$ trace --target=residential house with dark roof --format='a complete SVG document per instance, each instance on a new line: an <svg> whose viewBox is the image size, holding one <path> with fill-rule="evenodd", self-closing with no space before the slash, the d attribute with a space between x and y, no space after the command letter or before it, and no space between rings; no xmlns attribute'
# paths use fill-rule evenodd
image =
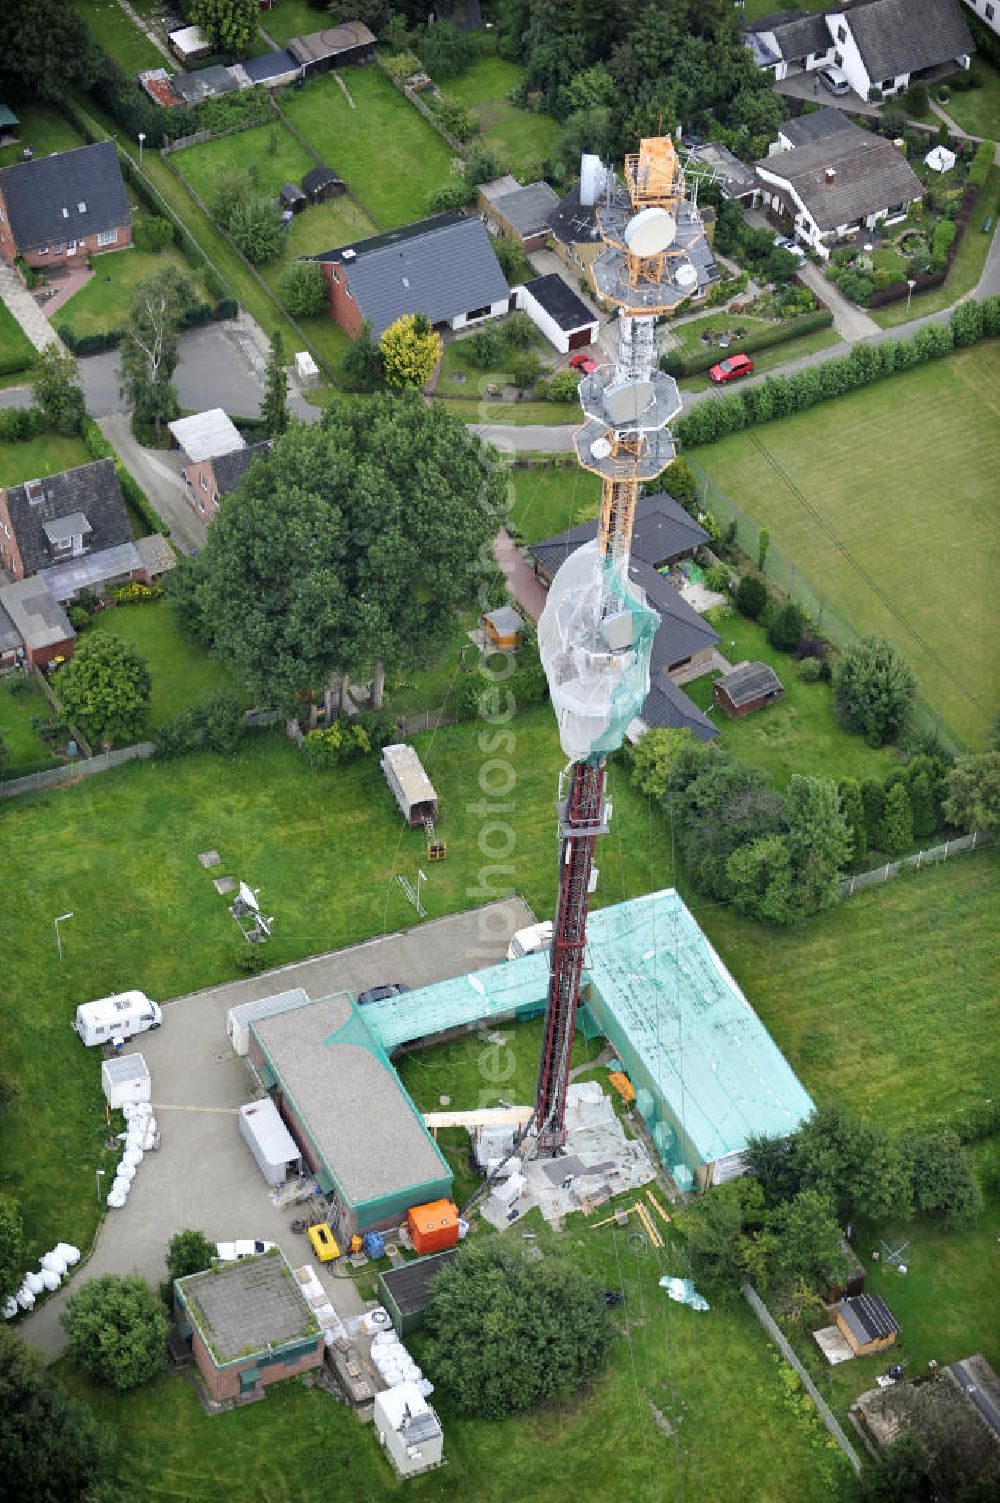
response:
<svg viewBox="0 0 1000 1503"><path fill-rule="evenodd" d="M657 570L673 566L693 556L697 548L708 541L708 535L696 520L667 493L662 491L640 499L636 505L631 552L632 558ZM582 544L596 537L596 521L588 521L529 547L536 573L548 585L562 563Z"/></svg>
<svg viewBox="0 0 1000 1503"><path fill-rule="evenodd" d="M833 64L844 73L854 93L865 101L874 87L884 96L899 95L916 79L968 66L975 46L958 0L856 0L852 3L804 14L785 10L747 23L742 31L758 67L770 70L777 81Z"/></svg>
<svg viewBox="0 0 1000 1503"><path fill-rule="evenodd" d="M0 564L16 582L38 574L55 600L66 601L85 587L97 592L113 584L148 578L141 558L133 543L130 523L113 461L105 458L65 472L0 490Z"/></svg>
<svg viewBox="0 0 1000 1503"><path fill-rule="evenodd" d="M67 262L80 265L85 257L131 245L132 217L114 142L109 140L14 164L0 171L0 256L10 265L20 256L32 268Z"/></svg>
<svg viewBox="0 0 1000 1503"><path fill-rule="evenodd" d="M209 522L217 511L222 498L235 490L243 476L255 459L264 457L270 450L270 441L266 440L223 454L213 455L199 461L187 464L182 471L186 499L203 522Z"/></svg>
<svg viewBox="0 0 1000 1503"><path fill-rule="evenodd" d="M763 200L774 216L791 221L795 237L826 260L834 243L864 226L869 230L882 221L891 225L905 217L911 203L923 197L923 187L901 151L890 142L845 120L836 110L827 108L796 122L784 122L767 158L755 163Z"/></svg>
<svg viewBox="0 0 1000 1503"><path fill-rule="evenodd" d="M548 183L542 180L522 186L508 173L502 178L479 186L479 199L485 222L494 232L506 234L519 241L527 251L543 248L549 233L552 216L559 205L559 197Z"/></svg>
<svg viewBox="0 0 1000 1503"><path fill-rule="evenodd" d="M558 272L532 279L514 290L514 299L517 309L524 310L557 351L563 354L584 348L597 341L600 324L598 316L569 285Z"/></svg>
<svg viewBox="0 0 1000 1503"><path fill-rule="evenodd" d="M367 319L375 340L403 314L422 313L434 324L457 329L507 312L510 305L510 289L491 246L489 234L480 219L446 212L316 256L327 280L329 312L353 339Z"/></svg>

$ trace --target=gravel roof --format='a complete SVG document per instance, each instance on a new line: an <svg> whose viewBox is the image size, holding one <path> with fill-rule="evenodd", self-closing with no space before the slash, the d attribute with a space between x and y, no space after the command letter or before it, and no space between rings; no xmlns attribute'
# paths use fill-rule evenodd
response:
<svg viewBox="0 0 1000 1503"><path fill-rule="evenodd" d="M198 1330L219 1365L243 1356L319 1334L319 1324L280 1251L224 1265L177 1281L192 1323Z"/></svg>
<svg viewBox="0 0 1000 1503"><path fill-rule="evenodd" d="M340 993L306 1006L253 1022L250 1029L268 1055L282 1089L301 1118L345 1195L355 1205L451 1175L450 1171L390 1065L377 1054L377 1045L346 993Z"/></svg>

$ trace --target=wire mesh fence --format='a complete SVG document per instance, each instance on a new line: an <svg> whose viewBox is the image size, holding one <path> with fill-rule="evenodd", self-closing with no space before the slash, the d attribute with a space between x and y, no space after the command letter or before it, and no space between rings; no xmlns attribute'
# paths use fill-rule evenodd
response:
<svg viewBox="0 0 1000 1503"><path fill-rule="evenodd" d="M151 757L156 749L153 742L142 742L124 748L101 753L93 757L80 759L43 770L37 770L29 775L0 780L0 797L6 798L41 790L49 787L69 784L83 778L107 771L135 759Z"/></svg>
<svg viewBox="0 0 1000 1503"><path fill-rule="evenodd" d="M866 888L882 884L898 876L906 869L918 869L923 865L946 860L963 853L996 845L995 838L988 832L977 831L965 836L946 841L939 845L895 861L888 862L881 866L845 879L840 886L841 897L849 896Z"/></svg>
<svg viewBox="0 0 1000 1503"><path fill-rule="evenodd" d="M837 605L804 574L800 566L772 541L768 541L763 570L777 588L802 607L809 617L815 631L842 652L856 645L864 636ZM699 484L702 509L710 513L725 534L752 560L757 560L763 528L745 513L733 499L715 483L690 455L684 456ZM959 755L966 749L943 723L941 715L918 695L911 714L913 729L922 737L954 755Z"/></svg>

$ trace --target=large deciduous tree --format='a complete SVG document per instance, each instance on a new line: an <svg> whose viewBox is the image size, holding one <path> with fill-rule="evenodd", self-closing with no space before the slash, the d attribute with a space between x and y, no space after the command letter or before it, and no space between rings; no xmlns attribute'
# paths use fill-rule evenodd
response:
<svg viewBox="0 0 1000 1503"><path fill-rule="evenodd" d="M878 636L868 636L847 651L835 667L833 677L834 708L839 721L847 729L862 735L875 747L893 741L907 726L915 694L915 679L912 671L886 639Z"/></svg>
<svg viewBox="0 0 1000 1503"><path fill-rule="evenodd" d="M100 62L85 22L64 0L5 0L0 7L0 84L19 85L26 94L56 100L64 96L68 85L90 86L99 68Z"/></svg>
<svg viewBox="0 0 1000 1503"><path fill-rule="evenodd" d="M333 676L425 662L440 650L453 626L455 610L474 601L476 576L504 514L503 478L456 417L413 396L379 396L362 405L341 403L331 406L317 426L293 423L268 456L249 470L238 493L219 510L188 580L187 606L193 582L201 619L217 653L232 662L257 700L292 712L301 696L324 687Z"/></svg>
<svg viewBox="0 0 1000 1503"><path fill-rule="evenodd" d="M20 1285L24 1273L23 1258L23 1233L20 1206L17 1200L5 1194L0 1194L0 1303L9 1298Z"/></svg>
<svg viewBox="0 0 1000 1503"><path fill-rule="evenodd" d="M522 1250L497 1238L468 1246L434 1279L428 1318L427 1365L437 1383L460 1411L491 1420L534 1409L541 1403L567 1397L600 1372L608 1358L613 1332L601 1287L564 1258L550 1252L541 1263L528 1260Z"/></svg>
<svg viewBox="0 0 1000 1503"><path fill-rule="evenodd" d="M1000 827L1000 750L990 750L984 753L960 758L948 774L946 795L943 805L943 813L950 823L966 830L997 831Z"/></svg>
<svg viewBox="0 0 1000 1503"><path fill-rule="evenodd" d="M145 1279L137 1275L106 1274L88 1281L71 1297L61 1318L69 1338L69 1353L73 1360L99 1380L118 1390L130 1389L152 1378L163 1363L167 1336L167 1316L161 1301Z"/></svg>
<svg viewBox="0 0 1000 1503"><path fill-rule="evenodd" d="M71 1397L47 1368L40 1352L28 1346L17 1333L5 1326L0 1328L0 1496L13 1500L72 1500L90 1498L90 1489L100 1483L109 1465L110 1449L107 1436L100 1430L90 1409L84 1402Z"/></svg>
<svg viewBox="0 0 1000 1503"><path fill-rule="evenodd" d="M175 1234L168 1245L167 1266L171 1279L180 1279L209 1269L218 1255L218 1247L199 1230L185 1229Z"/></svg>
<svg viewBox="0 0 1000 1503"><path fill-rule="evenodd" d="M62 353L58 345L50 344L36 357L30 379L33 400L44 415L48 426L58 433L67 436L79 433L84 412L84 395L78 383L78 367L73 355Z"/></svg>
<svg viewBox="0 0 1000 1503"><path fill-rule="evenodd" d="M158 443L161 436L161 423L177 413L177 396L171 380L179 358L179 335L185 319L197 300L193 280L173 265L169 265L139 283L135 290L126 323L121 356L121 392L134 408L139 419L154 424Z"/></svg>
<svg viewBox="0 0 1000 1503"><path fill-rule="evenodd" d="M59 670L55 677L56 690L70 720L77 724L88 739L105 744L130 742L140 734L148 715L151 681L146 663L129 644L107 632L94 629L80 639L74 657Z"/></svg>

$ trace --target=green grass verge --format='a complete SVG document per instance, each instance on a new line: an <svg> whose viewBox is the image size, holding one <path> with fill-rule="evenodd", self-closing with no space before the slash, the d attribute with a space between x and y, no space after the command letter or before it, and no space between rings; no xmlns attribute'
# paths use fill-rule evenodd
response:
<svg viewBox="0 0 1000 1503"><path fill-rule="evenodd" d="M86 335L123 327L137 283L171 264L194 279L199 298L206 298L205 287L177 248L171 245L155 253L133 247L95 258L93 275L86 284L67 301L53 319L57 326L66 324L78 339Z"/></svg>
<svg viewBox="0 0 1000 1503"><path fill-rule="evenodd" d="M997 213L1000 208L1000 167L994 166L978 199L975 210L963 236L950 273L942 286L912 298L909 313L905 298L888 306L869 310L871 316L881 328L891 328L949 307L975 288L982 273L993 237L980 231L986 217L993 217L995 234Z"/></svg>
<svg viewBox="0 0 1000 1503"><path fill-rule="evenodd" d="M17 777L21 770L46 764L55 765L58 760L51 755L48 747L32 727L31 722L35 715L53 718L55 713L36 684L31 682L29 692L16 696L9 691L14 678L9 676L0 680L0 734L7 751L7 766L5 776L9 778Z"/></svg>
<svg viewBox="0 0 1000 1503"><path fill-rule="evenodd" d="M1000 132L1000 72L983 56L977 56L973 63L973 74L982 81L982 87L963 91L951 89L949 101L941 107L963 130L972 135L995 140Z"/></svg>
<svg viewBox="0 0 1000 1503"><path fill-rule="evenodd" d="M600 478L572 463L551 465L513 466L508 473L508 484L511 500L508 527L527 543L536 543L598 515L601 496Z"/></svg>
<svg viewBox="0 0 1000 1503"><path fill-rule="evenodd" d="M278 0L273 9L260 14L260 25L282 46L296 36L307 35L322 28L324 17L306 0ZM352 66L344 69L346 78L351 79L356 71Z"/></svg>
<svg viewBox="0 0 1000 1503"><path fill-rule="evenodd" d="M828 328L804 335L784 344L752 354L755 374L764 374L776 372L798 360L841 344L841 339L834 329ZM678 384L683 392L694 392L708 389L712 384L705 373L681 379ZM848 353L844 344L842 353ZM720 359L724 352L720 351Z"/></svg>
<svg viewBox="0 0 1000 1503"><path fill-rule="evenodd" d="M580 426L582 420L578 404L531 400L508 402L499 399L454 397L441 396L437 399L447 403L448 410L465 422L504 425Z"/></svg>
<svg viewBox="0 0 1000 1503"><path fill-rule="evenodd" d="M441 86L443 93L469 109L479 123L480 131L470 144L482 143L496 150L505 168L520 177L537 176L543 159L554 155L562 129L560 123L551 116L526 110L509 103L507 96L522 80L525 70L522 65L500 59L492 48L483 52L459 77L444 82Z"/></svg>
<svg viewBox="0 0 1000 1503"><path fill-rule="evenodd" d="M453 637L446 650L433 662L423 667L412 669L396 680L388 680L386 686L386 706L394 715L413 716L425 711L444 708L447 714L449 693L466 667L478 666L478 654L467 633L477 625L478 615L473 611L460 613L456 616Z"/></svg>
<svg viewBox="0 0 1000 1503"><path fill-rule="evenodd" d="M15 375L21 380L25 379L24 373L33 364L36 352L34 347L13 315L4 304L0 303L0 361L9 368L6 374Z"/></svg>
<svg viewBox="0 0 1000 1503"><path fill-rule="evenodd" d="M345 70L344 77L356 107L352 109L334 77L326 74L309 81L302 91L290 91L282 98L282 108L287 117L344 180L383 229L408 223L427 215L432 191L450 180L451 149L376 67Z"/></svg>
<svg viewBox="0 0 1000 1503"><path fill-rule="evenodd" d="M7 101L20 119L20 140L0 149L0 168L21 162L23 149L27 146L33 147L36 156L71 150L87 143L74 126L53 107L37 102L8 96Z"/></svg>
<svg viewBox="0 0 1000 1503"><path fill-rule="evenodd" d="M29 440L12 443L0 443L0 486L13 486L29 479L41 478L71 468L89 463L90 457L81 439L77 437L66 437L50 433L44 433Z"/></svg>
<svg viewBox="0 0 1000 1503"><path fill-rule="evenodd" d="M754 522L769 528L772 542L859 632L884 632L910 661L925 699L961 740L980 746L1000 707L1000 682L988 670L998 622L991 556L993 482L1000 466L1000 341L989 341L811 410L698 450L697 461ZM846 559L845 548L861 563L868 580ZM772 455L801 495L771 466ZM836 540L816 523L817 512Z"/></svg>
<svg viewBox="0 0 1000 1503"><path fill-rule="evenodd" d="M143 32L132 21L115 0L73 0L74 7L85 19L96 43L116 61L126 74L133 75L142 70L163 67L165 59Z"/></svg>
<svg viewBox="0 0 1000 1503"><path fill-rule="evenodd" d="M767 663L775 669L785 689L783 700L739 720L731 720L718 706L711 710L711 720L720 729L722 743L738 758L766 768L775 787L783 791L794 772L829 777L884 778L897 760L891 749L872 749L859 737L841 729L833 714L831 689L829 683L804 683L799 676L799 666L795 658L771 648L763 628L733 612L713 620L722 637L719 649L733 664L745 659ZM684 685L685 692L704 711L713 705L712 685L718 675L710 674Z"/></svg>
<svg viewBox="0 0 1000 1503"><path fill-rule="evenodd" d="M151 705L147 733L154 736L157 729L171 720L185 708L220 692L233 692L243 703L248 703L247 696L230 672L178 630L172 611L165 600L113 608L101 613L95 624L98 628L130 643L147 663L152 681Z"/></svg>

